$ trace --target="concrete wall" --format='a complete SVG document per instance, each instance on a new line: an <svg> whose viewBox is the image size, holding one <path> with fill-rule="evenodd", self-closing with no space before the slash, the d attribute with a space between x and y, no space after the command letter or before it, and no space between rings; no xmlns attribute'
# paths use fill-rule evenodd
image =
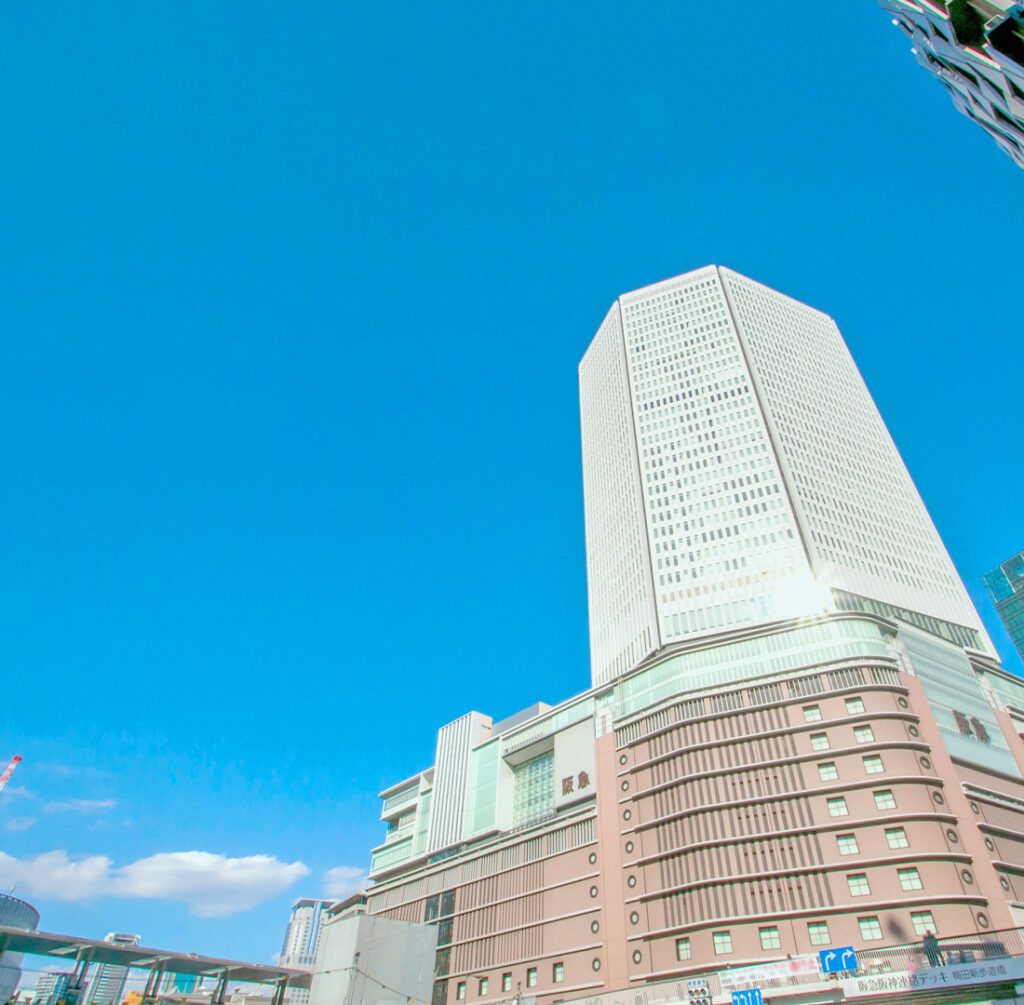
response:
<svg viewBox="0 0 1024 1005"><path fill-rule="evenodd" d="M437 931L436 927L362 914L328 921L324 927L310 992L310 1005L408 1005L407 999L430 1001L432 988Z"/></svg>

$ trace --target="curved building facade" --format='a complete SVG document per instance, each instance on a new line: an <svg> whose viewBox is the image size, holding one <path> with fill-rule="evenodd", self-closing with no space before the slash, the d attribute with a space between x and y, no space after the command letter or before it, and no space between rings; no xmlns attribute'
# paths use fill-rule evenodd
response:
<svg viewBox="0 0 1024 1005"><path fill-rule="evenodd" d="M30 930L35 929L39 920L38 911L25 901L5 894L0 894L0 924ZM7 953L0 956L0 1002L6 1002L16 989L21 975L21 954Z"/></svg>

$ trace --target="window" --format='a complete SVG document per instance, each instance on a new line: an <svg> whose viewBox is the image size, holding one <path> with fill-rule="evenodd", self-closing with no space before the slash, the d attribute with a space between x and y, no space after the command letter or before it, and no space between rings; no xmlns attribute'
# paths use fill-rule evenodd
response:
<svg viewBox="0 0 1024 1005"><path fill-rule="evenodd" d="M511 972L506 972L502 974L502 991L507 992L512 990L512 976Z"/></svg>
<svg viewBox="0 0 1024 1005"><path fill-rule="evenodd" d="M876 790L873 794L877 810L896 809L896 803L892 790Z"/></svg>
<svg viewBox="0 0 1024 1005"><path fill-rule="evenodd" d="M811 705L803 707L803 713L805 722L810 722L821 721L822 717L821 711L819 705Z"/></svg>
<svg viewBox="0 0 1024 1005"><path fill-rule="evenodd" d="M875 739L871 725L859 725L854 728L854 738L857 743L866 743L871 742Z"/></svg>
<svg viewBox="0 0 1024 1005"><path fill-rule="evenodd" d="M859 697L846 698L846 709L848 714L854 714L863 713L865 710L864 701Z"/></svg>
<svg viewBox="0 0 1024 1005"><path fill-rule="evenodd" d="M808 929L811 945L830 945L830 937L827 922L822 921L820 922L808 922Z"/></svg>
<svg viewBox="0 0 1024 1005"><path fill-rule="evenodd" d="M924 888L917 868L902 868L897 870L897 872L901 888L903 891L920 890Z"/></svg>
<svg viewBox="0 0 1024 1005"><path fill-rule="evenodd" d="M832 817L838 817L848 815L848 808L844 797L834 797L827 800L828 813Z"/></svg>
<svg viewBox="0 0 1024 1005"><path fill-rule="evenodd" d="M935 926L933 917L931 911L920 911L918 912L911 912L910 916L914 930L917 935L935 934Z"/></svg>
<svg viewBox="0 0 1024 1005"><path fill-rule="evenodd" d="M564 981L564 965L561 961L553 964L552 977L553 983L560 983Z"/></svg>
<svg viewBox="0 0 1024 1005"><path fill-rule="evenodd" d="M812 749L816 751L821 750L827 750L830 746L827 734L825 733L817 733L809 735Z"/></svg>
<svg viewBox="0 0 1024 1005"><path fill-rule="evenodd" d="M466 981L461 981L457 983L456 990L456 1000L465 1000L466 996Z"/></svg>
<svg viewBox="0 0 1024 1005"><path fill-rule="evenodd" d="M833 781L839 779L838 771L835 762L825 762L817 765L820 780L825 781Z"/></svg>
<svg viewBox="0 0 1024 1005"><path fill-rule="evenodd" d="M538 974L537 967L527 968L526 977L526 981L527 987L535 987L537 984Z"/></svg>
<svg viewBox="0 0 1024 1005"><path fill-rule="evenodd" d="M778 928L774 926L759 928L760 942L762 950L781 949L781 941Z"/></svg>
<svg viewBox="0 0 1024 1005"><path fill-rule="evenodd" d="M866 774L880 773L884 773L884 765L881 756L877 755L869 755L863 757L863 762Z"/></svg>
<svg viewBox="0 0 1024 1005"><path fill-rule="evenodd" d="M689 938L677 938L675 942L677 959L679 961L683 961L691 959L691 948Z"/></svg>
<svg viewBox="0 0 1024 1005"><path fill-rule="evenodd" d="M480 977L478 983L478 993L481 997L488 993L489 979L486 977Z"/></svg>
<svg viewBox="0 0 1024 1005"><path fill-rule="evenodd" d="M855 834L845 834L837 835L838 851L843 855L857 854L859 850Z"/></svg>
<svg viewBox="0 0 1024 1005"><path fill-rule="evenodd" d="M441 894L440 901L440 916L454 915L455 903L455 891L448 891Z"/></svg>
<svg viewBox="0 0 1024 1005"><path fill-rule="evenodd" d="M899 827L885 829L885 835L890 849L899 849L909 847L909 842L906 834L904 828Z"/></svg>
<svg viewBox="0 0 1024 1005"><path fill-rule="evenodd" d="M880 940L882 937L882 932L878 916L870 916L857 918L861 939L867 941Z"/></svg>
<svg viewBox="0 0 1024 1005"><path fill-rule="evenodd" d="M713 932L713 942L715 955L732 954L732 946L731 933L728 931Z"/></svg>
<svg viewBox="0 0 1024 1005"><path fill-rule="evenodd" d="M870 889L867 877L863 872L858 874L847 874L847 878L850 894L852 896L861 896L870 895Z"/></svg>
<svg viewBox="0 0 1024 1005"><path fill-rule="evenodd" d="M425 902L424 921L429 922L437 918L439 910L439 895L434 895L427 898Z"/></svg>

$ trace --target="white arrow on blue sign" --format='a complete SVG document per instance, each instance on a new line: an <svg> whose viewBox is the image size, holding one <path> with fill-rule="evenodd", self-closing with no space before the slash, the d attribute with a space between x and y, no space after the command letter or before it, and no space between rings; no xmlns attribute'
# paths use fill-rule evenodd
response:
<svg viewBox="0 0 1024 1005"><path fill-rule="evenodd" d="M744 991L736 991L732 992L732 1005L764 1005L761 989L752 989Z"/></svg>
<svg viewBox="0 0 1024 1005"><path fill-rule="evenodd" d="M856 954L854 948L849 946L819 951L820 964L822 972L826 974L853 971L858 969Z"/></svg>

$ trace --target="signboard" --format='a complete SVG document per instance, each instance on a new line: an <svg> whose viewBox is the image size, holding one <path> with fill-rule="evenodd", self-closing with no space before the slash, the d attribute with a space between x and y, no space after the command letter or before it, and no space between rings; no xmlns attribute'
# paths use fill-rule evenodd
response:
<svg viewBox="0 0 1024 1005"><path fill-rule="evenodd" d="M747 967L731 968L718 973L723 994L738 989L748 988L752 985L760 985L777 980L783 980L802 975L815 975L819 973L818 960L816 956L810 955Z"/></svg>
<svg viewBox="0 0 1024 1005"><path fill-rule="evenodd" d="M711 996L709 986L707 980L703 978L696 978L687 980L687 997L688 1005L711 1005Z"/></svg>
<svg viewBox="0 0 1024 1005"><path fill-rule="evenodd" d="M1011 957L1002 959L907 971L863 975L842 981L841 986L847 999L859 996L889 993L897 994L919 990L938 990L969 985L1012 981L1024 979L1024 957Z"/></svg>
<svg viewBox="0 0 1024 1005"><path fill-rule="evenodd" d="M732 1005L764 1005L761 990L757 988L744 991L736 991L732 992Z"/></svg>
<svg viewBox="0 0 1024 1005"><path fill-rule="evenodd" d="M858 969L856 954L852 946L826 949L819 952L821 971L826 974L854 971Z"/></svg>

